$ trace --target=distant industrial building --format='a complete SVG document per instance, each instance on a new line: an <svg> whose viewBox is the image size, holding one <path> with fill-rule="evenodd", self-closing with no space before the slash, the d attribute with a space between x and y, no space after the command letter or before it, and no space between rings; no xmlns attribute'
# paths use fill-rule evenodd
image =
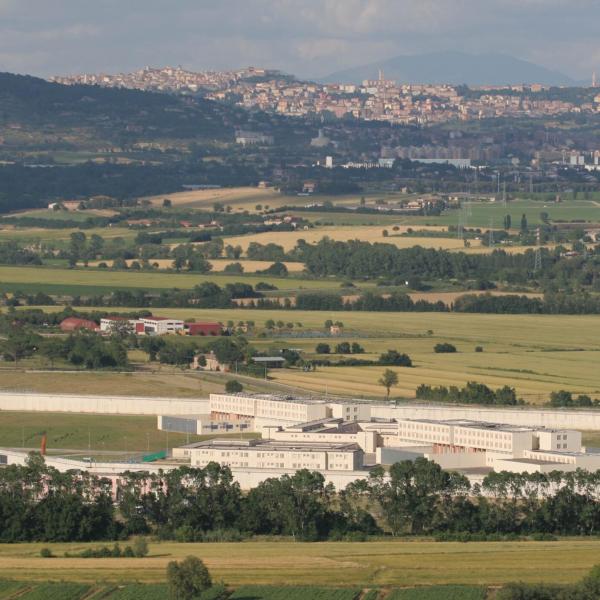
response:
<svg viewBox="0 0 600 600"><path fill-rule="evenodd" d="M236 143L243 146L260 145L273 145L274 140L273 136L267 135L261 133L250 131L245 131L241 130L236 133Z"/></svg>

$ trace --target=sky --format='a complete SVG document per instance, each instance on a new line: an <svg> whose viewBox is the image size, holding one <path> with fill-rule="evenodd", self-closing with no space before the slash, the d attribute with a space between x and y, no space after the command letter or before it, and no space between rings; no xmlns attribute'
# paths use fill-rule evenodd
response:
<svg viewBox="0 0 600 600"><path fill-rule="evenodd" d="M589 79L593 70L600 72L600 0L0 0L0 70L44 76L102 72L111 73L131 71L146 66L180 65L191 70L232 69L251 65L284 70L301 77L321 77L335 71L400 55L456 50L474 53L499 52L528 60L578 79Z"/></svg>

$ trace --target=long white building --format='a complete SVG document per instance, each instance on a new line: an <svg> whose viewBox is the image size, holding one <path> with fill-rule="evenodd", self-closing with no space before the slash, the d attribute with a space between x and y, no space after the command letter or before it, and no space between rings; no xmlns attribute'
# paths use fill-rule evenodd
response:
<svg viewBox="0 0 600 600"><path fill-rule="evenodd" d="M209 401L209 409L213 418L231 419L242 418L253 418L255 431L261 432L263 428L271 426L286 426L333 417L348 421L357 421L370 418L370 404L351 401L330 401L324 398L300 397L266 394L240 394L210 394Z"/></svg>
<svg viewBox="0 0 600 600"><path fill-rule="evenodd" d="M427 419L405 419L397 422L397 439L395 445L399 456L405 456L407 449L418 447L416 452L448 469L482 469L518 472L550 472L554 470L570 471L580 468L591 470L600 469L600 453L588 452L581 446L581 432L575 430L538 428L459 419L455 420L439 421ZM389 446L395 447L393 439L388 437L388 450L379 452L378 458L382 461L384 456L393 461L394 453Z"/></svg>

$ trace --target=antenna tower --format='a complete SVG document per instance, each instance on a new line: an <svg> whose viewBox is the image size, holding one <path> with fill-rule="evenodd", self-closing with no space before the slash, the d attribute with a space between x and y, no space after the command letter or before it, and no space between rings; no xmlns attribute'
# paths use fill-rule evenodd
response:
<svg viewBox="0 0 600 600"><path fill-rule="evenodd" d="M534 257L535 261L534 262L534 272L538 272L541 271L542 266L541 243L541 229L542 228L538 227L536 233L536 248Z"/></svg>
<svg viewBox="0 0 600 600"><path fill-rule="evenodd" d="M460 239L464 239L465 217L465 208L463 204L460 209L458 214L457 237Z"/></svg>

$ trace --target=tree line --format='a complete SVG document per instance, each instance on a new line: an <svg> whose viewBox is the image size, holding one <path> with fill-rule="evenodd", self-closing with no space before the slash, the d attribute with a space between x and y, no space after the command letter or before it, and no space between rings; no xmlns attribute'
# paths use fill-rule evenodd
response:
<svg viewBox="0 0 600 600"><path fill-rule="evenodd" d="M541 265L539 271L535 271L535 249L529 249L522 253L508 253L502 249L486 254L469 254L438 249L427 249L419 246L408 248L398 248L394 245L383 243L371 243L355 240L344 242L323 238L319 243L311 245L300 239L294 253L298 259L305 263L307 271L316 276L342 276L350 278L391 278L403 282L412 277L436 280L457 279L462 281L480 279L519 284L539 282L545 290L554 290L569 286L590 286L595 289L600 283L600 256L598 247L579 256L564 257L565 247L558 247L552 250L541 248Z"/></svg>
<svg viewBox="0 0 600 600"><path fill-rule="evenodd" d="M437 402L464 404L505 405L511 405L524 404L523 399L518 399L515 389L505 385L501 388L494 390L484 384L475 382L468 382L465 387L460 388L456 386L437 386L433 387L426 384L419 385L416 390L416 399Z"/></svg>
<svg viewBox="0 0 600 600"><path fill-rule="evenodd" d="M302 541L333 539L363 540L370 536L432 535L444 539L474 536L595 535L600 524L600 474L580 470L570 473L490 473L480 485L471 486L464 475L444 471L435 463L422 458L391 465L388 475L381 467L373 469L367 479L355 481L337 492L320 473L302 470L290 475L267 479L247 493L242 492L228 467L211 462L204 468L180 467L172 471L154 473L130 472L123 474L115 505L112 500L110 482L83 472L61 473L45 464L39 455L31 454L25 466L10 465L0 471L0 542L34 541L82 541L123 539L130 535L152 533L160 538L182 541L234 541L255 535L289 536Z"/></svg>

